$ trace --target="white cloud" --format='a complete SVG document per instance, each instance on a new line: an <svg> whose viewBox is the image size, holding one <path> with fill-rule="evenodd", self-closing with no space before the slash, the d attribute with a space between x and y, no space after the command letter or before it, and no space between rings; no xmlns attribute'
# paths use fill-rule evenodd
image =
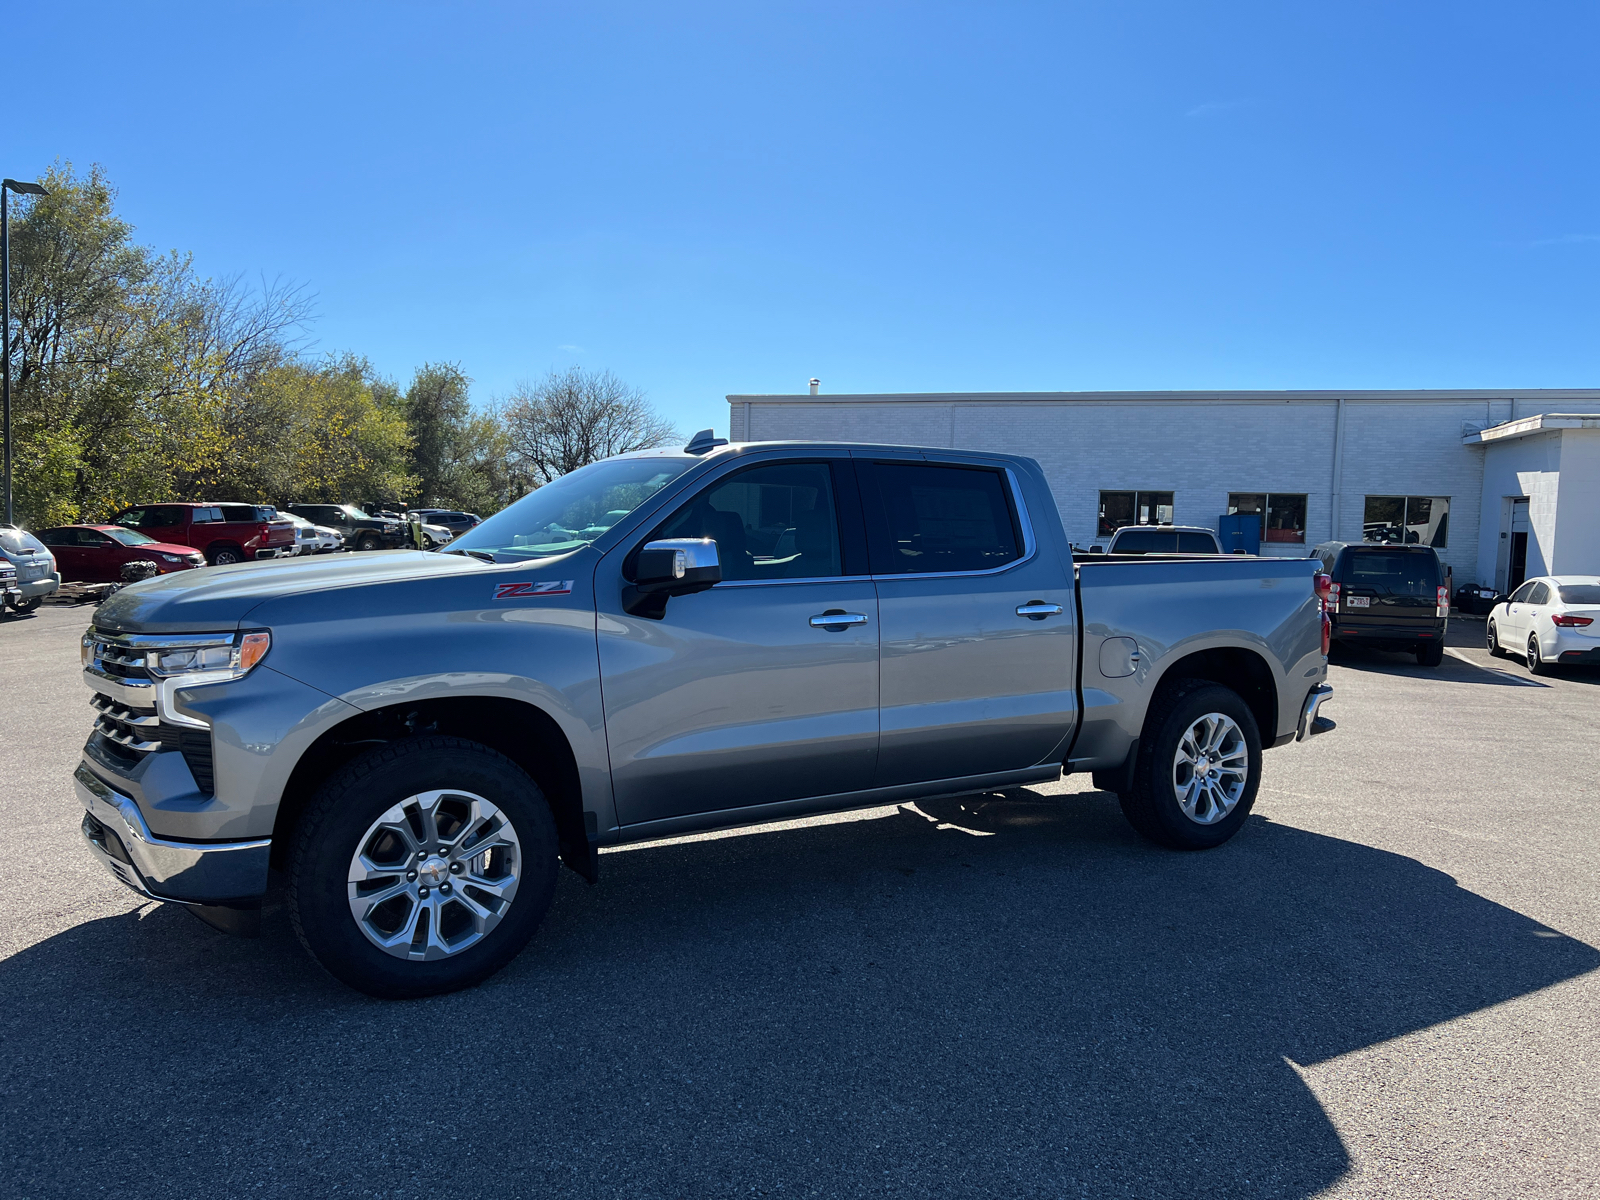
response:
<svg viewBox="0 0 1600 1200"><path fill-rule="evenodd" d="M556 349L566 352L575 353L584 353L584 348L577 345L567 344L557 345Z"/></svg>

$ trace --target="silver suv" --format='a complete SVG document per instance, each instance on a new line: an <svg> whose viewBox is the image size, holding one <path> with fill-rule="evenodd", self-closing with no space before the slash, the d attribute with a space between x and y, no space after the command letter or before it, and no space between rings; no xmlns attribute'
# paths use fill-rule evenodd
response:
<svg viewBox="0 0 1600 1200"><path fill-rule="evenodd" d="M20 612L32 612L41 604L44 597L58 590L61 584L61 578L54 558L48 548L30 533L15 525L0 525L0 556L15 569L17 590L13 598L9 597L12 607Z"/></svg>

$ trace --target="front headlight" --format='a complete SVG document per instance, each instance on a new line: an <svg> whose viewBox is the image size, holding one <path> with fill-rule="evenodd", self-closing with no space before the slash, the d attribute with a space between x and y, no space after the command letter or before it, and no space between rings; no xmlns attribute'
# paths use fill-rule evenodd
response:
<svg viewBox="0 0 1600 1200"><path fill-rule="evenodd" d="M174 563L183 561L179 556L163 553L161 553L157 556L164 561Z"/></svg>
<svg viewBox="0 0 1600 1200"><path fill-rule="evenodd" d="M254 630L223 644L171 645L147 651L146 666L151 675L159 679L179 679L181 684L221 682L241 678L257 665L270 649L270 632ZM197 677L189 681L182 677Z"/></svg>

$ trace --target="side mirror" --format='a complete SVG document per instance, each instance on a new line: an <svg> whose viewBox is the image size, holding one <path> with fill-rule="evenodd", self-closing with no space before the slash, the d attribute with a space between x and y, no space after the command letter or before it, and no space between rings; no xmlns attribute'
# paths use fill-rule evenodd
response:
<svg viewBox="0 0 1600 1200"><path fill-rule="evenodd" d="M633 583L624 587L622 598L624 611L632 615L655 619L662 619L668 598L707 590L722 580L717 542L708 539L666 539L649 542L638 552Z"/></svg>

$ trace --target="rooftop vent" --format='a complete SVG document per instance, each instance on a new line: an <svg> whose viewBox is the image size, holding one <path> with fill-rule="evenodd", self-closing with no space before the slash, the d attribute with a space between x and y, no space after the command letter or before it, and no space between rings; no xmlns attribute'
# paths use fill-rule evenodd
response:
<svg viewBox="0 0 1600 1200"><path fill-rule="evenodd" d="M702 455L719 446L728 444L728 439L716 438L713 430L709 428L698 432L693 436L684 448L685 452L694 455Z"/></svg>
<svg viewBox="0 0 1600 1200"><path fill-rule="evenodd" d="M814 377L809 380L809 390L811 395L818 395L820 387L820 379Z"/></svg>

